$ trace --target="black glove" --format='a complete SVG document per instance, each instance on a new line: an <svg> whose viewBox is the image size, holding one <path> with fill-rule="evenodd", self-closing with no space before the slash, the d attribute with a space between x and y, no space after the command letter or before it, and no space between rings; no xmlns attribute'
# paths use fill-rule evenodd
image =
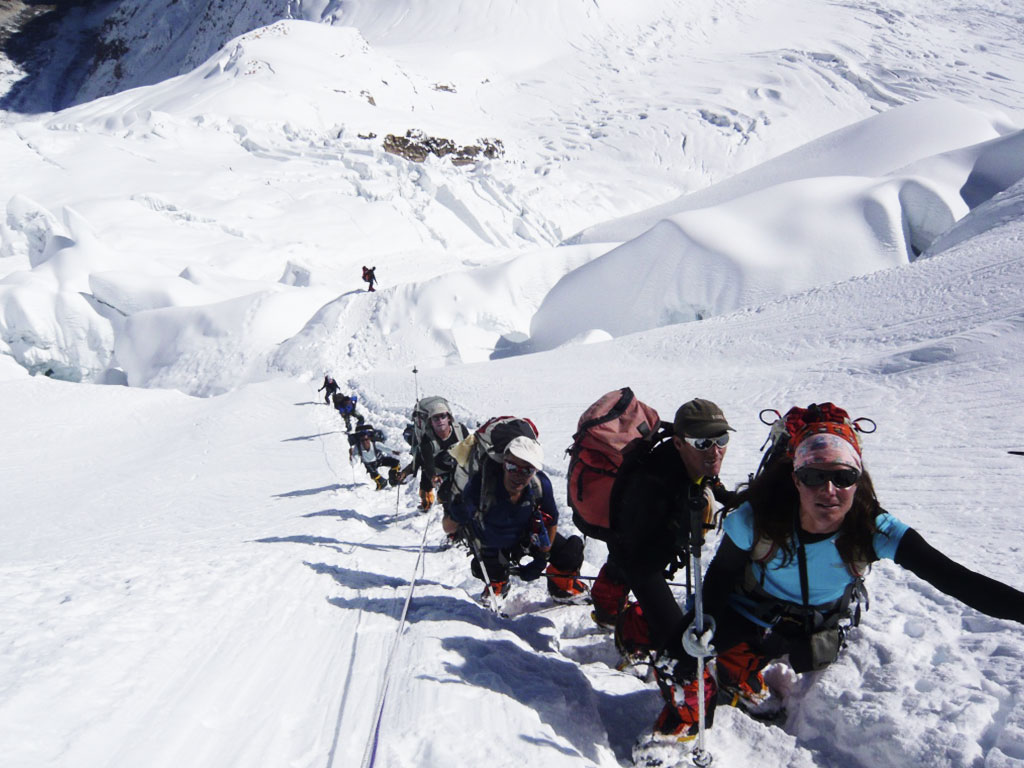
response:
<svg viewBox="0 0 1024 768"><path fill-rule="evenodd" d="M542 575L547 564L547 554L537 554L527 565L520 564L518 571L519 578L526 582L538 579Z"/></svg>

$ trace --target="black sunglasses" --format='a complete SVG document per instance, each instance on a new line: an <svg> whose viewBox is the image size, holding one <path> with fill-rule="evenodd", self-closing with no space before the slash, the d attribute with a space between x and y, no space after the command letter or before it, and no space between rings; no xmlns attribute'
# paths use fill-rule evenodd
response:
<svg viewBox="0 0 1024 768"><path fill-rule="evenodd" d="M849 488L858 482L860 475L858 470L850 468L831 470L818 469L809 467L802 467L794 472L798 481L803 485L810 488L820 487L830 482L837 488L842 489Z"/></svg>
<svg viewBox="0 0 1024 768"><path fill-rule="evenodd" d="M729 434L725 433L716 437L706 437L702 438L694 437L685 437L681 438L688 444L699 451L705 451L709 450L716 445L723 448L729 443Z"/></svg>

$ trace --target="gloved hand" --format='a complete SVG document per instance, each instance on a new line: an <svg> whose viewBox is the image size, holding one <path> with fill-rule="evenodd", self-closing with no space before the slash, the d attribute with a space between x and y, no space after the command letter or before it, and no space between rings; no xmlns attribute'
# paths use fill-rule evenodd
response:
<svg viewBox="0 0 1024 768"><path fill-rule="evenodd" d="M548 532L548 528L544 523L543 519L535 518L531 523L531 531L529 539L531 547L544 551L550 550L551 542Z"/></svg>
<svg viewBox="0 0 1024 768"><path fill-rule="evenodd" d="M698 635L695 622L690 624L683 633L682 642L684 650L693 657L707 657L715 654L715 649L711 643L716 627L713 617L705 615L703 632Z"/></svg>
<svg viewBox="0 0 1024 768"><path fill-rule="evenodd" d="M547 564L547 559L546 555L538 554L528 563L524 565L520 564L518 571L519 578L525 581L532 581L537 579L542 575Z"/></svg>

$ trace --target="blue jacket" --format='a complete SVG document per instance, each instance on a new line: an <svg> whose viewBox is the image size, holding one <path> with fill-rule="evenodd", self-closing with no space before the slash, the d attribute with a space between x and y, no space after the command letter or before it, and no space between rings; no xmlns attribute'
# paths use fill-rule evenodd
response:
<svg viewBox="0 0 1024 768"><path fill-rule="evenodd" d="M829 538L805 545L809 590L809 601L811 605L826 604L841 598L846 587L853 579L835 547L836 533ZM802 601L798 561L793 557L786 566L781 566L784 556L779 551L767 564L754 563L756 576L763 577L762 587L767 593L784 601L800 605ZM874 536L875 555L880 559L894 559L901 540L908 529L906 524L886 512L882 512L876 518L877 531ZM738 548L748 551L754 547L753 522L753 511L749 503L744 503L726 517L723 527L724 532Z"/></svg>
<svg viewBox="0 0 1024 768"><path fill-rule="evenodd" d="M482 525L477 515L481 502L481 486L483 470L479 471L470 478L459 500L449 506L447 513L457 523L470 526L483 546L490 549L510 549L529 538L538 507L550 517L550 524L558 524L558 511L554 498L551 482L544 472L538 471L535 476L540 483L542 493L539 501L535 497L535 488L532 482L526 486L518 503L512 502L502 480L504 470L495 462L491 462L486 479L493 500L485 512Z"/></svg>

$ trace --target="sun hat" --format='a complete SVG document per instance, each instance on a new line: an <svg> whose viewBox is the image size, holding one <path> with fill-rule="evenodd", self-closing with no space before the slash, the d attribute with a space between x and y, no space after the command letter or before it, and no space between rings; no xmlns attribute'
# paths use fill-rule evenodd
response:
<svg viewBox="0 0 1024 768"><path fill-rule="evenodd" d="M521 460L527 463L536 469L541 469L543 464L543 450L540 444L536 440L523 436L517 436L510 441L506 447L504 454L506 456L512 456Z"/></svg>

